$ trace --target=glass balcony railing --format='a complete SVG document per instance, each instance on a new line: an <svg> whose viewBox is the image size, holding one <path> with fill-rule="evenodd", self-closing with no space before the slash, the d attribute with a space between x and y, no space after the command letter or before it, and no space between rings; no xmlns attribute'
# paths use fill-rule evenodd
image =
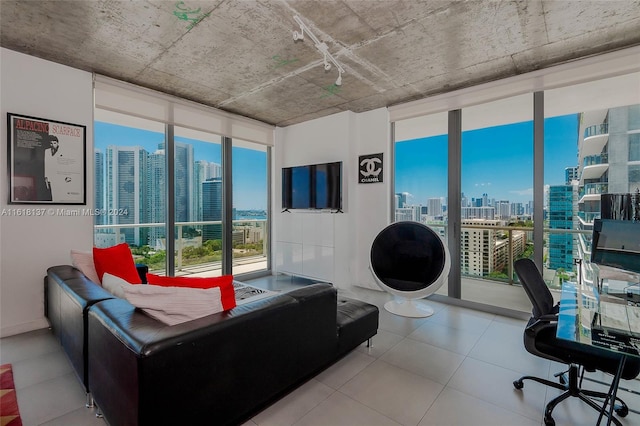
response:
<svg viewBox="0 0 640 426"><path fill-rule="evenodd" d="M602 154L598 155L593 155L584 157L582 166L585 167L602 164L608 164L608 154Z"/></svg>
<svg viewBox="0 0 640 426"><path fill-rule="evenodd" d="M578 217L583 221L581 222L589 223L593 223L594 220L597 219L601 217L601 213L599 212L587 212L581 211L579 212L578 213Z"/></svg>
<svg viewBox="0 0 640 426"><path fill-rule="evenodd" d="M584 139L587 139L589 137L601 135L606 134L608 134L608 123L604 123L602 124L596 125L585 128L584 133Z"/></svg>
<svg viewBox="0 0 640 426"><path fill-rule="evenodd" d="M592 183L586 184L580 188L579 193L579 197L586 195L595 195L604 194L608 193L608 182L599 182L597 183Z"/></svg>
<svg viewBox="0 0 640 426"><path fill-rule="evenodd" d="M533 253L533 228L508 226L501 227L477 225L463 225L461 229L461 256L460 263L462 278L481 278L485 280L511 284L519 283L513 268L514 261L520 258L530 258ZM573 259L578 258L577 243L579 237L589 243L592 230L556 229L544 228L544 255L545 271L544 278L550 287L557 286L562 280L575 277L575 268L573 264ZM446 225L426 224L443 234ZM487 244L480 241L481 237L475 238L471 235L475 232L484 234L484 239L488 239Z"/></svg>
<svg viewBox="0 0 640 426"><path fill-rule="evenodd" d="M205 276L221 275L222 255L222 221L199 221L197 222L176 222L175 261L176 276L187 274ZM148 223L144 224L128 224L98 225L94 226L94 243L96 247L106 247L125 242L130 245L135 262L148 265L151 272L162 274L166 273L166 236L164 223ZM233 220L232 241L232 265L236 274L236 268L241 272L250 272L266 269L268 250L267 219L256 219L254 220Z"/></svg>

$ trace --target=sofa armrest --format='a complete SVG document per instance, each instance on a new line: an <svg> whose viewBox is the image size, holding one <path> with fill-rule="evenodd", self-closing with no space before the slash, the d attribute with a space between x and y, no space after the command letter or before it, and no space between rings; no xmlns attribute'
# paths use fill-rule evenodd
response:
<svg viewBox="0 0 640 426"><path fill-rule="evenodd" d="M301 376L308 376L326 366L335 359L338 352L337 305L337 290L330 284L320 283L306 286L287 292L286 295L297 300L299 304L299 309L296 325L301 332L311 337L300 341L297 348L300 361L297 367L301 370L297 373Z"/></svg>

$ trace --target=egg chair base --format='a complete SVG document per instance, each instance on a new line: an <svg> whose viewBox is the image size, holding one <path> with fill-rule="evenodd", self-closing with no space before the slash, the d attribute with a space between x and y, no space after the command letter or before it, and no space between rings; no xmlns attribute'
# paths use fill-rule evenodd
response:
<svg viewBox="0 0 640 426"><path fill-rule="evenodd" d="M397 299L384 303L384 309L393 314L400 316L414 318L424 318L433 315L434 309L421 300L409 299Z"/></svg>

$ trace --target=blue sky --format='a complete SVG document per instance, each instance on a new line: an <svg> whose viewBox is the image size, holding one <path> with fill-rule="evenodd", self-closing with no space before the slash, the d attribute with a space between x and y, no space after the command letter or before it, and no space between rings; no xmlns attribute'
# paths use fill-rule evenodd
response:
<svg viewBox="0 0 640 426"><path fill-rule="evenodd" d="M533 175L533 122L526 122L464 132L462 143L462 191L468 199L481 197L486 192L489 198L526 203L532 199ZM428 198L447 197L447 136L443 136L417 139L396 144L396 192L408 192L413 196L407 201L411 204L425 204ZM566 167L577 165L577 148L578 114L545 119L545 184L555 185L564 183ZM241 209L266 209L266 161L264 152L241 148L234 148L234 207ZM139 145L153 153L164 139L163 133L95 122L95 147L104 151L109 144L120 145ZM176 141L194 144L194 159L220 163L221 152L220 145L176 137Z"/></svg>
<svg viewBox="0 0 640 426"><path fill-rule="evenodd" d="M266 155L265 151L259 151L243 148L233 147L233 179L234 185L233 189L234 207L241 210L266 210L267 200L266 176L267 172ZM100 122L94 122L94 134L95 148L105 151L107 145L136 146L141 146L152 154L157 150L160 143L164 142L164 134L162 133ZM194 147L194 160L203 160L221 164L221 148L219 144L204 142L180 137L176 137L176 142L191 143Z"/></svg>
<svg viewBox="0 0 640 426"><path fill-rule="evenodd" d="M533 199L533 122L525 122L464 132L462 140L462 191L468 199L482 197L482 193L487 193L489 198L525 203ZM396 163L395 192L407 192L411 194L407 203L425 205L428 198L447 197L447 136L438 136L408 141L396 144ZM578 114L545 119L545 170L544 181L545 185L555 185L564 184L566 167L577 165Z"/></svg>

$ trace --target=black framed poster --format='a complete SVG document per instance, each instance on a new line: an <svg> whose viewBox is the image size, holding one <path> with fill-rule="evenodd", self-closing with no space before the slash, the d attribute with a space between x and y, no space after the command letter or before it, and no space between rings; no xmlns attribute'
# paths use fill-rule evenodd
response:
<svg viewBox="0 0 640 426"><path fill-rule="evenodd" d="M378 154L360 155L358 161L359 174L358 179L358 183L379 183L383 182L383 152Z"/></svg>
<svg viewBox="0 0 640 426"><path fill-rule="evenodd" d="M9 197L9 204L86 204L86 126L8 113L8 123Z"/></svg>

